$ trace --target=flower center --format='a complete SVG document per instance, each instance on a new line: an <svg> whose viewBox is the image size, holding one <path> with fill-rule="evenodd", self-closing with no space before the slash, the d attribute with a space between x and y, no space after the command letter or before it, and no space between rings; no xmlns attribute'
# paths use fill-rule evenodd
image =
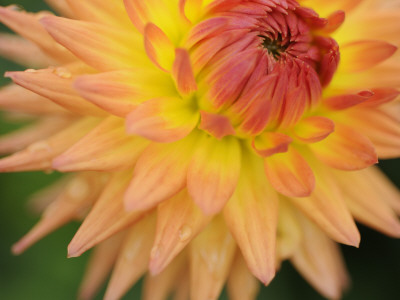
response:
<svg viewBox="0 0 400 300"><path fill-rule="evenodd" d="M285 51L288 48L289 44L283 44L281 35L279 35L278 39L274 40L268 37L260 35L259 37L263 39L262 43L262 47L268 50L268 53L273 56L277 61L281 55L281 53Z"/></svg>

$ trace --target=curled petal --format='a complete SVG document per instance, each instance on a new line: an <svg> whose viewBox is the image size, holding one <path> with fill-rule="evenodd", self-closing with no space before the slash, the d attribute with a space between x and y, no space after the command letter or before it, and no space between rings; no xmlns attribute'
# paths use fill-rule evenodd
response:
<svg viewBox="0 0 400 300"><path fill-rule="evenodd" d="M325 106L329 109L332 110L343 110L357 105L366 102L374 96L374 92L366 90L367 91L362 91L356 94L349 94L330 97L326 99L324 99L323 104Z"/></svg>
<svg viewBox="0 0 400 300"><path fill-rule="evenodd" d="M277 153L283 153L288 151L289 146L293 139L286 135L281 133L271 132L265 132L260 135L254 138L252 142L252 147L259 155L263 157L267 157L273 155Z"/></svg>
<svg viewBox="0 0 400 300"><path fill-rule="evenodd" d="M183 94L189 94L197 90L197 86L192 67L189 54L187 50L181 48L175 49L175 58L172 69L172 74L175 80L176 85L179 92Z"/></svg>
<svg viewBox="0 0 400 300"><path fill-rule="evenodd" d="M328 137L335 129L335 125L333 121L327 118L323 117L314 116L310 117L304 119L297 124L294 130L295 137L301 141L307 143L315 143L320 141Z"/></svg>
<svg viewBox="0 0 400 300"><path fill-rule="evenodd" d="M311 194L315 186L315 178L312 170L304 158L294 149L294 148L290 147L288 151L284 153L281 153L265 158L264 163L266 175L274 188L283 195L295 197L305 197Z"/></svg>

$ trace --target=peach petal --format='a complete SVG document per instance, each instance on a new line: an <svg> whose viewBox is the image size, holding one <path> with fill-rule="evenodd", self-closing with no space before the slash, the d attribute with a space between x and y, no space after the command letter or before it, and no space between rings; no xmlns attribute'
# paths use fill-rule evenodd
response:
<svg viewBox="0 0 400 300"><path fill-rule="evenodd" d="M105 300L119 299L123 297L126 292L134 285L147 270L149 260L150 256L150 252L155 231L155 225L156 217L154 213L145 217L136 224L129 231L124 239L123 243L118 255L113 272L104 297Z"/></svg>
<svg viewBox="0 0 400 300"><path fill-rule="evenodd" d="M157 227L156 234L152 250L149 267L150 271L153 275L158 274L173 260L210 221L211 217L205 216L197 206L193 202L190 198L186 190L184 190L172 198L160 204L157 211Z"/></svg>
<svg viewBox="0 0 400 300"><path fill-rule="evenodd" d="M151 144L144 152L138 160L134 169L133 178L128 187L124 195L125 206L127 210L146 210L171 197L184 188L189 161L194 149L196 140L194 136L190 136L178 142L167 144Z"/></svg>
<svg viewBox="0 0 400 300"><path fill-rule="evenodd" d="M115 173L111 180L108 182L99 198L73 238L68 247L68 257L75 257L79 256L87 250L104 240L130 226L142 218L146 214L142 212L126 212L123 203L123 194L128 184L130 177L130 172L122 172L118 173Z"/></svg>
<svg viewBox="0 0 400 300"><path fill-rule="evenodd" d="M202 140L199 144L191 159L188 170L187 177L187 186L189 193L195 202L202 210L207 215L211 215L217 213L221 210L232 195L236 187L239 177L241 165L241 150L240 145L235 138L226 138L222 140L218 140L207 136L203 136Z"/></svg>
<svg viewBox="0 0 400 300"><path fill-rule="evenodd" d="M343 292L349 285L349 277L346 270L345 264L338 246L328 238L315 226L303 217L299 216L301 223L301 229L304 234L303 242L294 255L291 260L292 263L305 279L318 291L325 297L332 299L340 299Z"/></svg>
<svg viewBox="0 0 400 300"><path fill-rule="evenodd" d="M80 287L79 294L79 299L84 300L90 300L94 298L101 288L103 284L106 280L119 254L119 251L124 234L120 233L111 237L94 248L93 252L90 257L89 263L86 269L83 280Z"/></svg>
<svg viewBox="0 0 400 300"><path fill-rule="evenodd" d="M278 202L277 195L270 186L262 168L262 159L252 154L248 153L243 159L241 175L236 191L224 209L224 218L243 255L248 267L253 274L255 276L267 286L275 275L275 262L276 234L278 218Z"/></svg>
<svg viewBox="0 0 400 300"><path fill-rule="evenodd" d="M235 130L232 125L228 117L221 115L211 113L204 111L200 111L201 116L201 120L199 128L205 131L218 139L222 139L224 137L228 135L235 135Z"/></svg>
<svg viewBox="0 0 400 300"><path fill-rule="evenodd" d="M227 278L234 257L236 246L233 239L225 225L222 217L218 216L210 223L208 227L199 234L193 241L190 248L190 292L192 300L200 300L204 299L217 300Z"/></svg>

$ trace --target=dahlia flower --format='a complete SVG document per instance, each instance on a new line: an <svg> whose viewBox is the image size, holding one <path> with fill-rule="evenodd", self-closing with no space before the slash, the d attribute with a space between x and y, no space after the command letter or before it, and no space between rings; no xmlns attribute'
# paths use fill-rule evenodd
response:
<svg viewBox="0 0 400 300"><path fill-rule="evenodd" d="M50 232L76 218L82 218L82 224L68 247L68 257L76 257L95 247L81 290L81 298L90 299L111 271L105 299L120 299L141 277L145 275L143 299L165 299L172 293L176 299L217 299L225 283L231 299L255 299L260 283L268 286L283 260L289 260L310 284L326 298L339 299L348 284L348 277L337 243L358 247L361 238L355 220L393 237L400 237L400 196L396 189L375 165L379 159L400 157L399 85L400 57L396 46L400 44L399 1L357 0L126 0L122 1L80 0L47 0L61 16L46 12L31 14L14 6L0 7L0 21L20 36L1 34L0 54L29 67L25 72L5 72L13 82L0 91L0 106L6 111L32 117L34 124L5 136L0 140L0 150L11 155L0 160L0 171L7 172L38 170L72 173L43 192L36 205L44 208L42 217L36 226L14 245L12 251L18 255Z"/></svg>

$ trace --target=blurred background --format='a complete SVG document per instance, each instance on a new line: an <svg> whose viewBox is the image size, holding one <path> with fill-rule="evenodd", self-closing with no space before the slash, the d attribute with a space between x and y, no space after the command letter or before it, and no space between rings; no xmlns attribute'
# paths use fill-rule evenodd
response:
<svg viewBox="0 0 400 300"><path fill-rule="evenodd" d="M11 246L37 222L38 216L29 211L27 203L31 195L62 176L56 173L46 174L39 172L29 172L13 174L0 174L0 300L68 300L75 299L88 257L88 252L79 258L66 259L66 248L74 233L80 227L78 223L69 224L44 239L20 256L13 256L10 251ZM360 225L362 240L360 248L343 247L343 251L352 280L352 286L342 299L351 300L400 299L400 240L391 239ZM284 263L281 270L269 287L263 287L258 299L282 299L286 300L303 299L314 300L323 299L297 273L289 263ZM381 161L380 166L396 184L400 187L400 160ZM22 0L0 0L1 5L17 4L29 11L37 11L48 9L42 1ZM22 125L6 121L0 112L0 135L18 128ZM20 66L11 63L0 59L0 74L7 70L22 70ZM140 299L140 284L137 284L124 299ZM9 83L10 80L0 77L0 86ZM224 293L220 299L228 299ZM3 25L0 30L8 31ZM102 291L96 299L101 299Z"/></svg>

